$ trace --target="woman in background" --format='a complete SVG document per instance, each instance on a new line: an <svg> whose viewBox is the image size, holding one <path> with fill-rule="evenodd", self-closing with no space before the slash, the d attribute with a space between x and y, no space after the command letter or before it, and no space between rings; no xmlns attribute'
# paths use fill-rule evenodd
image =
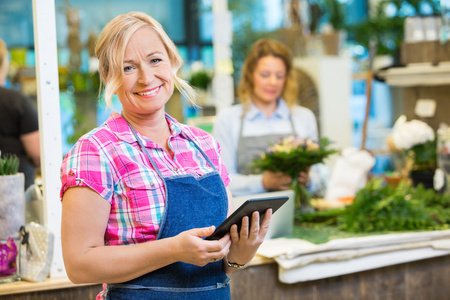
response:
<svg viewBox="0 0 450 300"><path fill-rule="evenodd" d="M259 174L252 173L251 164L254 158L260 156L269 145L279 141L283 138L292 135L305 139L310 138L317 141L318 137L318 132L316 119L312 111L304 107L296 105L297 100L298 88L293 67L293 59L290 50L283 44L277 41L269 39L259 39L251 48L243 65L241 82L238 87L238 95L241 103L219 112L213 130L213 134L221 146L224 160L232 180L229 186L234 196L257 194L269 191L286 190L290 188L292 178L282 173L269 171ZM311 172L300 172L298 180L312 192L318 189L319 176L315 174L313 165Z"/></svg>
<svg viewBox="0 0 450 300"><path fill-rule="evenodd" d="M99 73L105 88L105 101L110 104L115 93L123 106L121 114L113 112L105 123L80 138L64 159L61 169L62 225L62 245L64 261L69 279L76 283L107 283L97 299L230 299L229 279L225 274L241 268L251 260L264 239L270 222L271 210L267 211L261 225L258 212L253 213L251 223L248 217L243 218L239 233L235 224L222 239L215 241L205 240L233 209L231 196L228 190L229 177L222 160L219 146L211 135L202 130L179 123L163 110L176 86L189 100L194 101L193 89L176 75L182 64L182 60L174 44L157 21L143 13L133 12L118 16L106 25L99 37L95 51L99 61Z"/></svg>
<svg viewBox="0 0 450 300"><path fill-rule="evenodd" d="M25 184L24 189L26 189L34 183L35 179L35 170L40 167L40 144L38 114L36 109L31 100L21 93L11 89L5 88L9 65L8 51L5 42L0 39L0 147L1 155L10 154L14 154L18 156L20 162L19 167L19 172L24 173L25 179Z"/></svg>

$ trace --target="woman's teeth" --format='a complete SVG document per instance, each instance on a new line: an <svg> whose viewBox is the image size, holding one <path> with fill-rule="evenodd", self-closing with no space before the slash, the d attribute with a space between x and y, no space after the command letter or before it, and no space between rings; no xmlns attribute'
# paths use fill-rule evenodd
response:
<svg viewBox="0 0 450 300"><path fill-rule="evenodd" d="M147 96L155 94L160 88L160 87L157 88L150 91L141 93L136 93L139 95L143 96Z"/></svg>

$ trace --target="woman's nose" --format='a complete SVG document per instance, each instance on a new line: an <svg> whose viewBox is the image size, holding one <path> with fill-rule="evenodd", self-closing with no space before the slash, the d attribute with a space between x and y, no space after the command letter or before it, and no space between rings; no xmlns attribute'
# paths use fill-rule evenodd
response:
<svg viewBox="0 0 450 300"><path fill-rule="evenodd" d="M139 76L138 81L142 84L146 85L150 84L155 76L154 75L149 68L144 67L142 68L141 68L139 72Z"/></svg>
<svg viewBox="0 0 450 300"><path fill-rule="evenodd" d="M270 75L269 78L269 82L270 84L274 84L278 83L278 79L276 75Z"/></svg>

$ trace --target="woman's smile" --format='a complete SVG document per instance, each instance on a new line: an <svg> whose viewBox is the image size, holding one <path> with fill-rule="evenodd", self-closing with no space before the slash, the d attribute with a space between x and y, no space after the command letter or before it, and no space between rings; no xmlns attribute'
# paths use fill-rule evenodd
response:
<svg viewBox="0 0 450 300"><path fill-rule="evenodd" d="M161 85L157 87L152 89L148 89L138 92L134 93L137 95L146 98L151 98L157 95L161 89L162 85Z"/></svg>

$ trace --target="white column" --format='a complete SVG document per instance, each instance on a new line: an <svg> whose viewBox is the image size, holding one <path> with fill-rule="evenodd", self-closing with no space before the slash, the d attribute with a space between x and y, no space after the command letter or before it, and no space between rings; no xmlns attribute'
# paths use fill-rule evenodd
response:
<svg viewBox="0 0 450 300"><path fill-rule="evenodd" d="M61 206L59 194L60 188L60 168L62 160L62 146L60 112L58 71L57 53L55 7L54 0L33 0L34 41L35 45L38 106L40 135L41 163L41 169L43 182L44 212L45 225L55 234L53 261L50 276L55 277L65 276L65 270L62 257L60 224L61 216Z"/></svg>
<svg viewBox="0 0 450 300"><path fill-rule="evenodd" d="M231 44L232 42L232 17L231 13L227 8L227 0L213 0L213 17L214 21L213 42L215 69L214 67L214 77L212 81L212 92L215 105L217 111L233 104L234 100L234 93L232 73L233 73Z"/></svg>
<svg viewBox="0 0 450 300"><path fill-rule="evenodd" d="M300 68L310 75L316 84L319 92L320 136L328 138L334 142L333 146L339 149L343 149L347 147L351 146L352 124L350 113L351 81L351 61L349 58L336 56L324 56L320 57L315 57L295 58L294 65Z"/></svg>

